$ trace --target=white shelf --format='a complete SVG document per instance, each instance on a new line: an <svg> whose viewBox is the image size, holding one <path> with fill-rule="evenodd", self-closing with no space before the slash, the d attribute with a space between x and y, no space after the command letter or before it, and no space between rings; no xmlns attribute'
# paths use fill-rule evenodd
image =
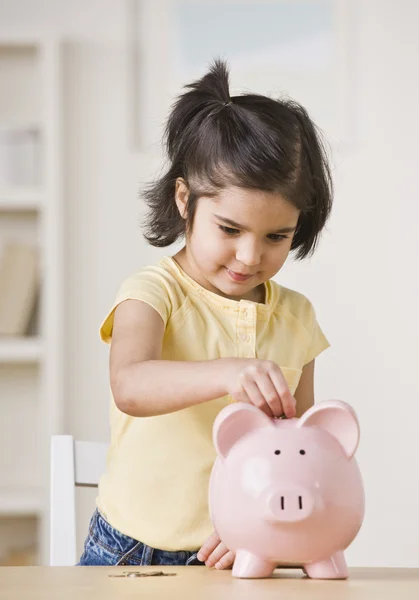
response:
<svg viewBox="0 0 419 600"><path fill-rule="evenodd" d="M33 176L23 168L18 174L5 170L0 185L0 229L23 243L36 243L42 268L42 278L36 322L39 328L39 337L0 338L0 396L6 391L19 415L20 402L29 402L34 419L32 437L26 445L23 433L13 432L2 445L5 455L16 458L18 485L5 476L4 466L0 465L0 518L34 516L38 518L36 545L41 564L48 564L49 534L47 500L49 485L49 443L52 433L64 431L64 323L64 220L62 186L62 125L62 61L60 41L48 32L36 30L13 33L0 30L0 127L3 132L3 147L9 143L8 131L14 130L37 130L35 149L39 148L39 167L33 169ZM0 397L0 423L9 434L8 406ZM39 491L32 486L32 467L37 471L39 478ZM28 186L12 185L15 181L29 184ZM4 540L11 547L17 540ZM16 373L16 366L22 365L21 373ZM27 457L36 448L36 457ZM13 154L7 154L14 166L13 159Z"/></svg>
<svg viewBox="0 0 419 600"><path fill-rule="evenodd" d="M40 361L43 356L43 344L41 339L37 337L17 338L4 338L0 337L0 364L14 364L35 363Z"/></svg>
<svg viewBox="0 0 419 600"><path fill-rule="evenodd" d="M13 119L10 118L6 120L0 120L0 132L7 132L14 131L18 132L23 131L36 131L41 132L44 126L44 122L40 119L35 120L31 120Z"/></svg>
<svg viewBox="0 0 419 600"><path fill-rule="evenodd" d="M3 48L21 49L25 49L32 51L36 51L42 42L42 38L38 35L35 35L31 30L15 32L0 29L0 48L5 49Z"/></svg>
<svg viewBox="0 0 419 600"><path fill-rule="evenodd" d="M9 487L5 488L0 486L0 518L14 516L36 516L42 513L43 507L41 491L37 488L15 487Z"/></svg>
<svg viewBox="0 0 419 600"><path fill-rule="evenodd" d="M14 187L16 188L5 189L0 188L0 212L14 212L37 211L42 209L44 204L44 194L41 188L21 187Z"/></svg>

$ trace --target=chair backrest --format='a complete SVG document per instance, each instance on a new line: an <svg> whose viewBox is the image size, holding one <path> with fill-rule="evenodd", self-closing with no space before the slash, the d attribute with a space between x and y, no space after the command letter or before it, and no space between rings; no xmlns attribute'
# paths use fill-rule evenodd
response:
<svg viewBox="0 0 419 600"><path fill-rule="evenodd" d="M77 563L76 548L76 513L75 486L97 487L99 480L105 469L108 443L75 441L71 435L55 435L51 437L50 472L50 566L71 566Z"/></svg>

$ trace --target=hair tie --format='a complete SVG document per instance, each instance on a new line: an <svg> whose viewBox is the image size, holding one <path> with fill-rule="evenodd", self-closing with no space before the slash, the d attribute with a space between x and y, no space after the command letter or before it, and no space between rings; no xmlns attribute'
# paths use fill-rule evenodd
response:
<svg viewBox="0 0 419 600"><path fill-rule="evenodd" d="M224 107L226 107L232 104L233 104L232 100L228 101L228 102L224 104Z"/></svg>

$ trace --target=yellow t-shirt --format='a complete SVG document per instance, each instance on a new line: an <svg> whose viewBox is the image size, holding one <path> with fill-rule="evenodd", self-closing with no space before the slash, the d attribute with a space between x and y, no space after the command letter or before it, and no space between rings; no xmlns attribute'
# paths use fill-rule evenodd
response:
<svg viewBox="0 0 419 600"><path fill-rule="evenodd" d="M216 455L212 440L212 427L217 414L232 400L227 396L169 414L142 418L129 416L121 412L112 400L110 411L111 439L106 472L100 481L97 503L99 510L112 526L121 532L152 547L170 551L198 549L213 530L208 511L208 487L210 474ZM166 323L162 349L162 360L198 361L227 357L253 357L274 361L280 366L292 393L296 390L303 366L312 360L329 345L317 322L311 303L301 294L269 281L265 285L265 303L227 299L205 289L186 274L172 258L166 256L154 266L145 267L125 281L118 292L116 301L101 327L101 337L106 343L111 341L114 310L118 304L128 299L138 299L152 306Z"/></svg>

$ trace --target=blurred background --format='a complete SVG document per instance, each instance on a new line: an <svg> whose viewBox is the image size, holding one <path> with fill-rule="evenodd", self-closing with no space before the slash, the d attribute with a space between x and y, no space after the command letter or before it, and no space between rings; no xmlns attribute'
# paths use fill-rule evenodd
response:
<svg viewBox="0 0 419 600"><path fill-rule="evenodd" d="M290 259L276 280L309 296L332 347L317 360L316 400L338 398L353 404L361 423L361 442L357 456L364 478L367 504L364 526L346 554L350 566L419 567L419 461L417 447L419 385L417 375L419 327L416 315L419 302L418 253L419 76L418 5L414 0L245 1L103 0L0 0L0 564L36 564L48 562L48 511L49 440L52 433L68 433L81 440L108 441L108 348L99 341L98 330L123 277L177 248L155 249L148 247L141 236L141 186L164 168L160 139L168 107L183 85L202 75L215 55L227 59L231 69L231 94L252 91L293 97L305 105L325 135L332 161L336 192L334 211L315 256L301 263ZM81 490L77 497L78 547L80 552L94 506L95 490Z"/></svg>

